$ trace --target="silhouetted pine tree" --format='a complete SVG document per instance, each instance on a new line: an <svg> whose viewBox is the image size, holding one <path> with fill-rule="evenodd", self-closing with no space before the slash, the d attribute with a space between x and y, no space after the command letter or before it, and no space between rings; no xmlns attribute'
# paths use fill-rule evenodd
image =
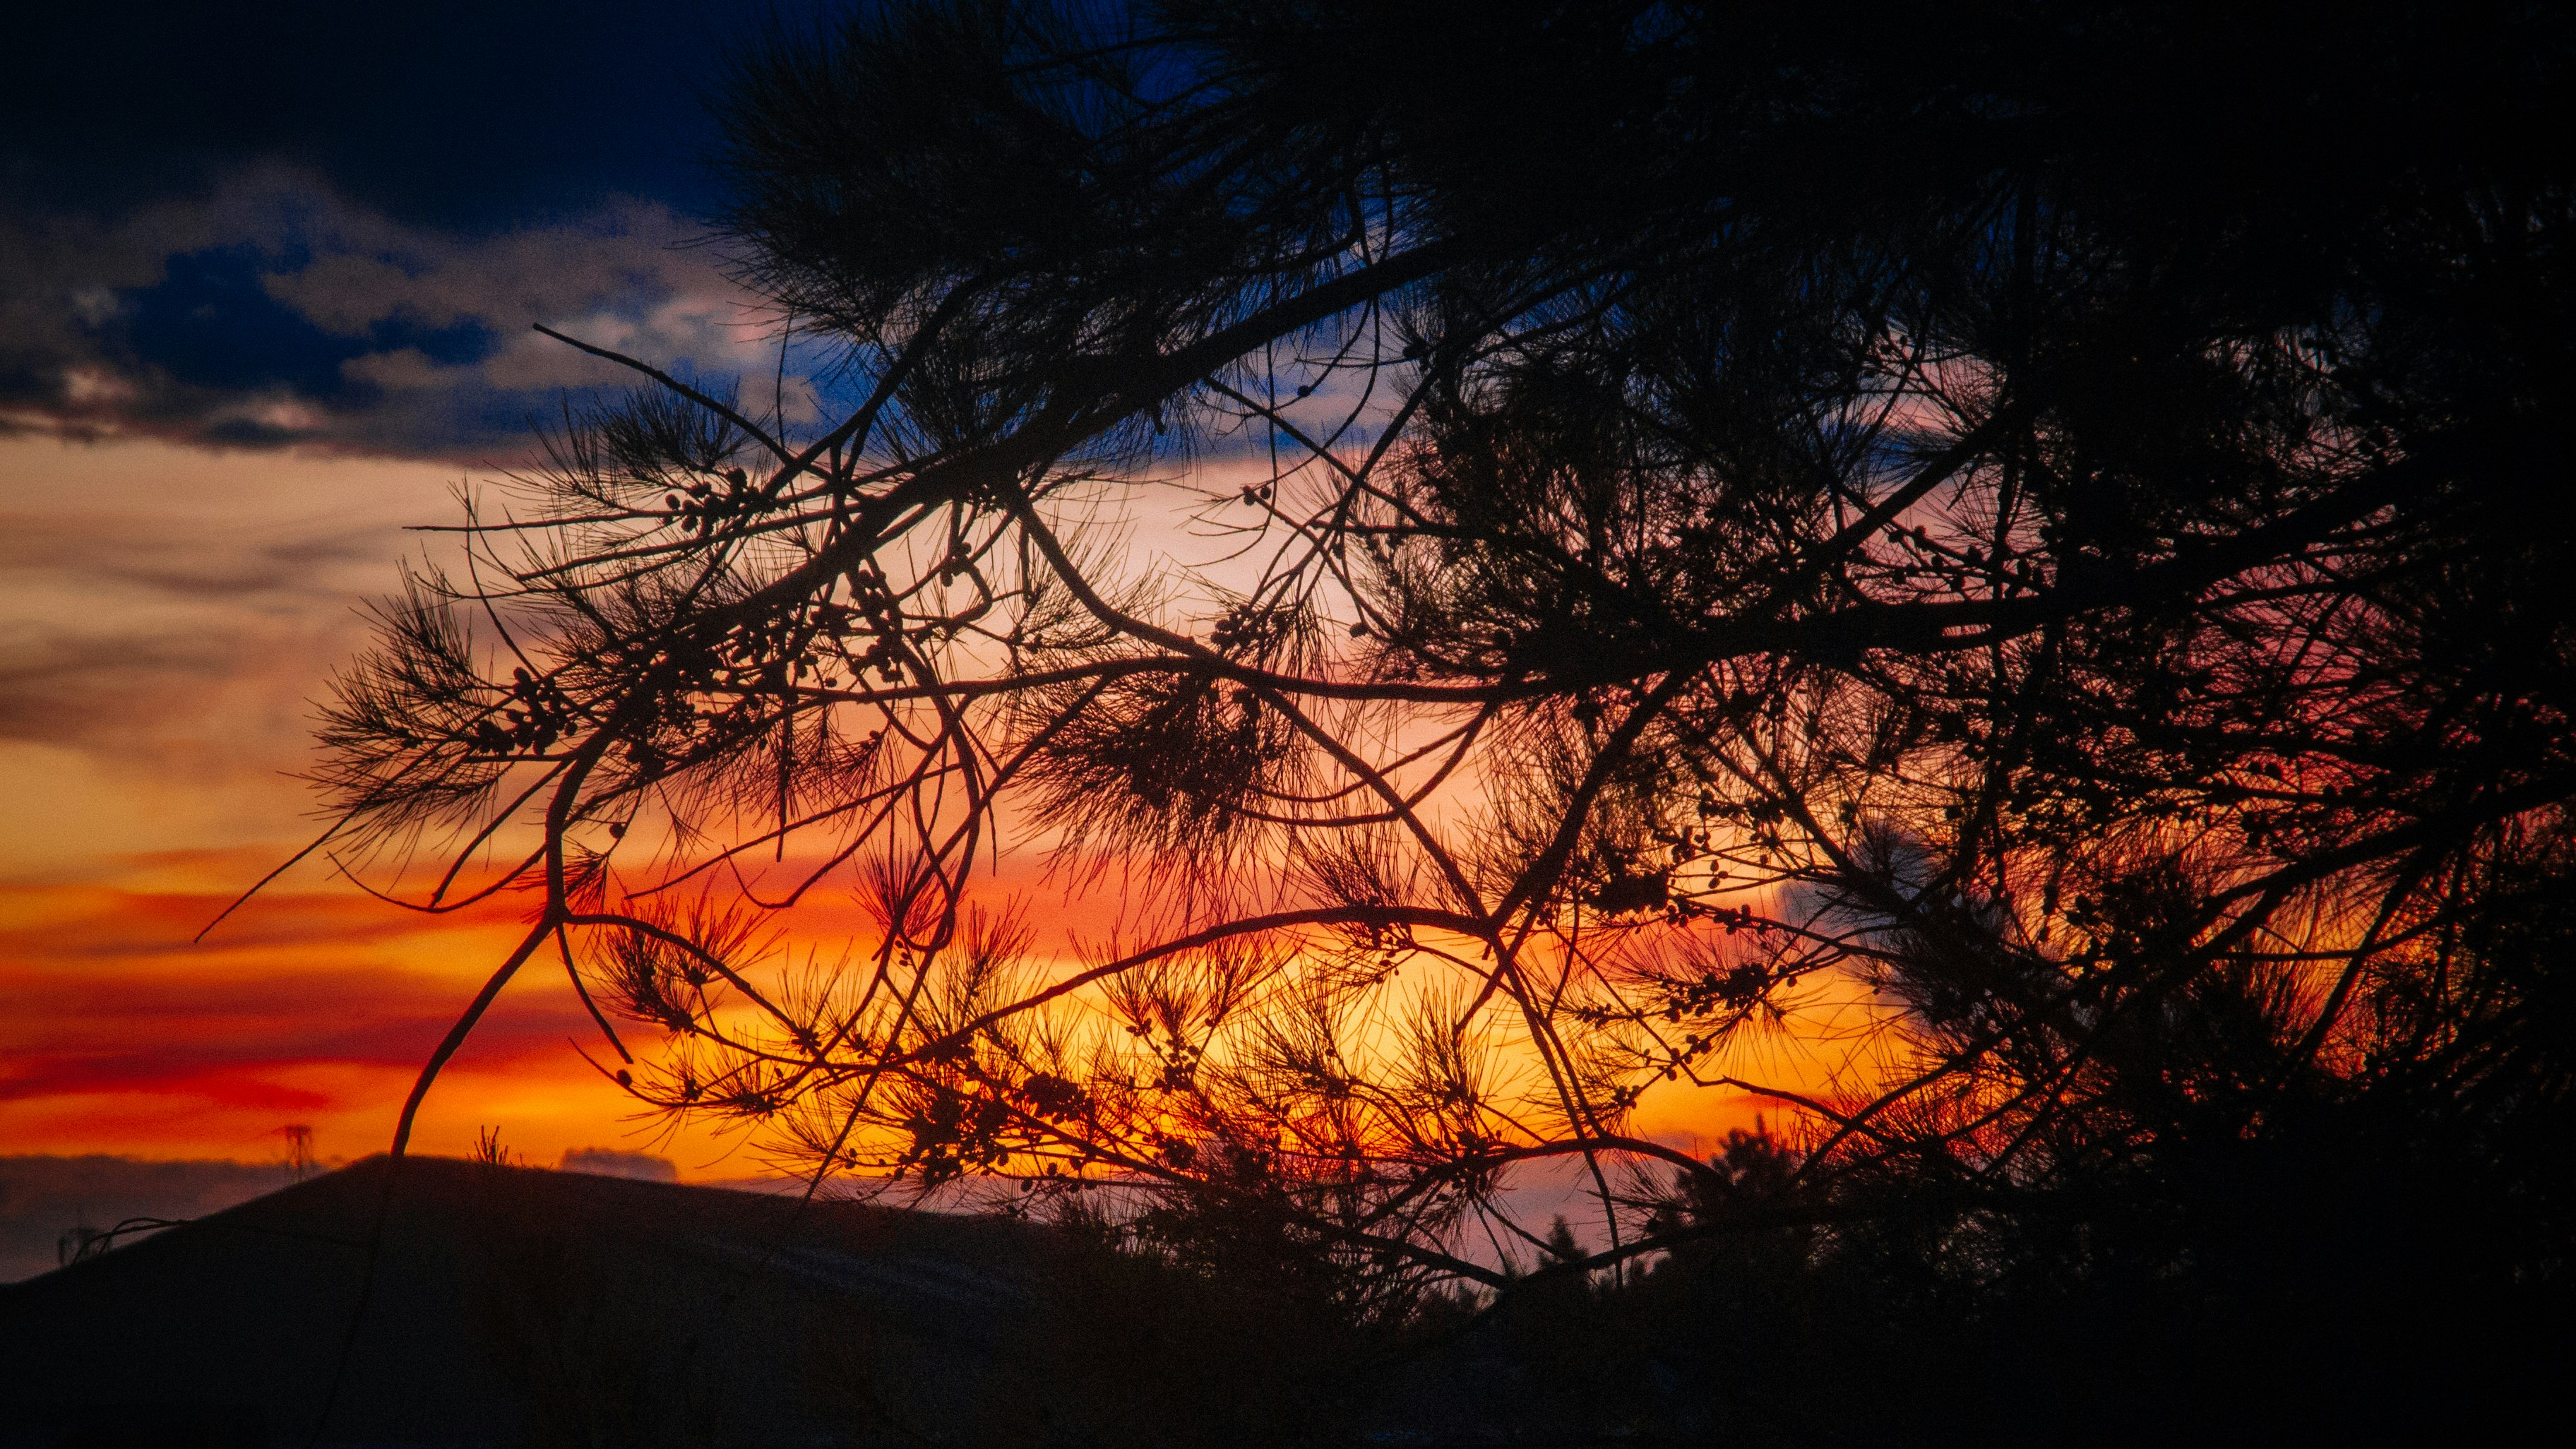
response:
<svg viewBox="0 0 2576 1449"><path fill-rule="evenodd" d="M1114 1179L1176 1255L1292 1245L1391 1316L1442 1282L1517 1291L1480 1245L1530 1236L1499 1191L1520 1162L1581 1160L1612 1235L1585 1271L1663 1260L1632 1293L1764 1305L1805 1353L1847 1331L1926 1370L1887 1369L1891 1425L2165 1426L2285 1379L2280 1426L2323 1412L2338 1365L2430 1383L2420 1347L2563 1284L2567 815L2576 691L2561 562L2576 534L2558 418L2572 378L2569 19L2517 5L1610 5L1483 3L892 4L751 48L724 81L728 255L840 369L823 418L653 375L632 405L574 417L508 516L477 514L478 577L418 580L332 708L322 778L358 857L533 836L518 865L479 888L451 871L422 906L521 888L537 918L492 989L542 949L662 1044L617 1073L647 1105L744 1121L810 1170L1005 1175L1058 1194ZM1011 824L1033 824L1069 867L1118 870L1135 909L1073 985L1038 968L1024 921L968 904L970 872ZM1139 577L1085 521L1191 455L1239 470L1198 512L1260 560L1246 583ZM1701 1163L1631 1130L1638 1097L1687 1082L1762 1102L1783 1136ZM777 973L779 912L855 882L880 921L839 970ZM2054 1375L2075 1408L1975 1396ZM1831 1438L1841 1409L1811 1398L1777 1432ZM2180 1352L2194 1389L2166 1396L2146 1365ZM1799 1080L1772 1075L1784 1040L1819 1054Z"/></svg>

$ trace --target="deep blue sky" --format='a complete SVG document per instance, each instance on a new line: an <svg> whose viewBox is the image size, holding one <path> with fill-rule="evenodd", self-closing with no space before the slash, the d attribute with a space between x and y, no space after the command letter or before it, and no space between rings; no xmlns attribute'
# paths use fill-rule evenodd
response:
<svg viewBox="0 0 2576 1449"><path fill-rule="evenodd" d="M0 89L0 155L17 186L43 204L114 208L188 189L230 165L273 158L318 169L349 197L409 224L481 230L583 207L615 193L695 207L709 198L700 163L708 134L698 99L711 56L770 13L764 5L695 0L459 0L425 5L286 0L261 4L74 3L29 8L10 26L11 81Z"/></svg>

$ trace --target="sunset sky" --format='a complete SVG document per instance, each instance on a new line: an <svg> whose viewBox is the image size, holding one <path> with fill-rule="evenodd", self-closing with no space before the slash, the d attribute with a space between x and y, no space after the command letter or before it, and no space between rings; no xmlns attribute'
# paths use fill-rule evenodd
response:
<svg viewBox="0 0 2576 1449"><path fill-rule="evenodd" d="M525 457L534 420L608 371L529 331L538 321L702 374L736 370L761 333L684 218L705 203L702 63L738 7L679 4L457 5L389 11L309 3L190 14L183 7L67 6L19 27L20 53L97 58L14 78L0 123L0 801L0 1154L105 1152L150 1157L277 1157L287 1123L309 1124L325 1157L381 1151L411 1075L486 970L502 919L428 919L383 907L307 865L197 945L190 938L315 829L303 784L311 703L365 635L360 611L428 541L403 526L448 521L457 485ZM427 1151L461 1151L485 1125L538 1162L576 1145L631 1143L618 1098L566 1043L589 1030L559 973L515 989L441 1086L418 1138ZM728 1175L717 1145L684 1142L673 1154L693 1174Z"/></svg>
<svg viewBox="0 0 2576 1449"><path fill-rule="evenodd" d="M191 938L318 828L304 784L313 703L366 637L365 605L442 540L404 527L454 521L456 490L528 458L538 420L618 374L530 330L538 322L702 378L772 368L766 325L689 220L713 202L701 104L738 7L670 5L451 6L374 19L334 5L269 6L254 23L164 17L150 7L90 7L48 18L38 52L117 57L113 92L66 68L11 92L0 136L0 800L0 1152L273 1159L288 1124L307 1124L326 1159L382 1150L413 1073L508 943L515 906L449 919L408 914L364 897L317 860L291 871L199 943ZM753 1166L710 1138L652 1138L568 1042L595 1035L559 971L523 975L443 1079L414 1140L426 1151L464 1151L485 1126L535 1162L591 1144L665 1149L691 1177L739 1176ZM1681 1139L1751 1113L1748 1104L1703 1101L1641 1124Z"/></svg>

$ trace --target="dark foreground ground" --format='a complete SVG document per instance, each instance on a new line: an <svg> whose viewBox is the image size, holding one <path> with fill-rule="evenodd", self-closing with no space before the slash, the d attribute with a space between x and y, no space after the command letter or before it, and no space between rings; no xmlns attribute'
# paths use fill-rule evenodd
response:
<svg viewBox="0 0 2576 1449"><path fill-rule="evenodd" d="M814 1446L1666 1446L2511 1442L2515 1424L2559 1413L2571 1341L2558 1294L2445 1287L2441 1274L2399 1276L2293 1214L2258 1261L2318 1263L2266 1288L2237 1273L2218 1292L2183 1278L1962 1308L1878 1265L1820 1257L1795 1230L1711 1244L1617 1285L1539 1275L1484 1312L1436 1304L1399 1332L1357 1329L1248 1274L1187 1274L1033 1223L430 1159L375 1158L0 1290L0 1449L264 1449L268 1446L584 1446L588 1449Z"/></svg>
<svg viewBox="0 0 2576 1449"><path fill-rule="evenodd" d="M394 1165L377 1158L0 1290L0 1446L137 1446L828 1443L947 1436L908 1417L990 1397L995 1367L1033 1327L1041 1236L1016 1224L826 1202L805 1206L733 1192L418 1158L402 1162L369 1288L369 1238Z"/></svg>
<svg viewBox="0 0 2576 1449"><path fill-rule="evenodd" d="M1489 1428L1437 1432L1459 1396L1424 1390L1424 1355L1365 1344L1314 1317L1027 1222L487 1165L435 1158L375 1158L0 1289L0 1449L264 1449L268 1446L748 1446L1493 1442Z"/></svg>

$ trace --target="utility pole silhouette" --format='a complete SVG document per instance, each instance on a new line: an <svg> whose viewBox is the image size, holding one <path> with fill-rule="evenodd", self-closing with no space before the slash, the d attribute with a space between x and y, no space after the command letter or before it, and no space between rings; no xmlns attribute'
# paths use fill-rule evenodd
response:
<svg viewBox="0 0 2576 1449"><path fill-rule="evenodd" d="M312 1148L312 1128L305 1124L292 1124L279 1129L287 1139L286 1171L290 1182L302 1182L314 1172L315 1164Z"/></svg>

